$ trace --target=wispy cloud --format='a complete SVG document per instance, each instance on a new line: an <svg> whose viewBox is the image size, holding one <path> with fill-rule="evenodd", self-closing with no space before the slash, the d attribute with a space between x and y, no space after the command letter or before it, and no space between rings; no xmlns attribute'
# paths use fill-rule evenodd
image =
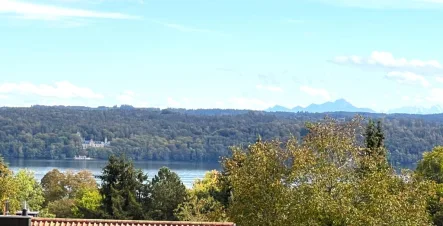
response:
<svg viewBox="0 0 443 226"><path fill-rule="evenodd" d="M386 78L397 81L398 82L404 84L414 84L412 85L418 84L424 87L429 87L430 85L430 83L423 77L425 76L420 75L410 72L389 72L386 76Z"/></svg>
<svg viewBox="0 0 443 226"><path fill-rule="evenodd" d="M115 19L136 19L140 17L125 14L121 13L111 12L105 12L86 10L71 8L60 7L49 5L29 3L11 0L0 0L0 13L6 14L10 14L16 16L27 19L46 20L54 20L64 18L92 18Z"/></svg>
<svg viewBox="0 0 443 226"><path fill-rule="evenodd" d="M264 85L258 84L260 85L256 85L256 88L260 90L263 90L273 92L283 92L283 89L281 87L277 86L268 85Z"/></svg>
<svg viewBox="0 0 443 226"><path fill-rule="evenodd" d="M330 100L331 98L331 96L327 90L319 88L315 88L308 86L301 86L299 90L311 96L316 97L320 97L325 100Z"/></svg>
<svg viewBox="0 0 443 226"><path fill-rule="evenodd" d="M129 90L128 90L119 94L116 98L118 102L120 105L124 104L131 105L135 107L147 107L150 105L145 101L141 100L139 96L134 92Z"/></svg>
<svg viewBox="0 0 443 226"><path fill-rule="evenodd" d="M214 30L197 28L184 25L175 23L171 23L154 20L153 22L164 26L181 32L198 33L203 33L220 35L227 36L227 34L217 31Z"/></svg>
<svg viewBox="0 0 443 226"><path fill-rule="evenodd" d="M425 60L415 59L397 58L391 52L374 51L368 57L356 56L337 56L331 61L337 64L348 65L359 67L368 68L373 68L380 69L391 72L392 71L407 71L417 73L424 75L432 75L443 72L443 66L439 61L435 60Z"/></svg>
<svg viewBox="0 0 443 226"><path fill-rule="evenodd" d="M401 100L405 102L408 102L410 105L411 103L416 104L423 103L425 98L423 96L417 95L415 96L402 96Z"/></svg>
<svg viewBox="0 0 443 226"><path fill-rule="evenodd" d="M0 84L0 94L26 95L34 95L44 97L49 97L66 99L73 98L96 99L102 99L105 97L103 95L95 92L88 88L76 86L71 83L67 81L60 81L62 82L57 82L53 85L43 84L36 84L21 82L23 83L6 83Z"/></svg>
<svg viewBox="0 0 443 226"><path fill-rule="evenodd" d="M331 4L340 6L345 7L361 8L374 9L435 9L435 7L441 7L443 10L443 0L313 0L311 1L322 2L326 4Z"/></svg>
<svg viewBox="0 0 443 226"><path fill-rule="evenodd" d="M439 88L434 88L430 90L430 93L426 98L427 101L436 103L441 104L443 104L443 89Z"/></svg>
<svg viewBox="0 0 443 226"><path fill-rule="evenodd" d="M167 99L167 103L168 107L177 108L182 107L181 103L173 98L172 97L168 97Z"/></svg>

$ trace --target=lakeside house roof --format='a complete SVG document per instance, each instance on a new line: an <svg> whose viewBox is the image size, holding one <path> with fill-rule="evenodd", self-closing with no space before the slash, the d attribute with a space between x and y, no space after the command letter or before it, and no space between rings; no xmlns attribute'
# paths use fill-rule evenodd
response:
<svg viewBox="0 0 443 226"><path fill-rule="evenodd" d="M123 220L112 220L90 219L70 219L48 218L31 218L31 226L235 226L235 223L207 222L179 222L157 221L145 221Z"/></svg>

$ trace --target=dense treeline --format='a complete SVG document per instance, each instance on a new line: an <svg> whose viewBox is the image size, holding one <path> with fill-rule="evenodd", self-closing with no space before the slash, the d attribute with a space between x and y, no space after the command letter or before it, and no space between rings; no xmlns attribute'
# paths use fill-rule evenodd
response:
<svg viewBox="0 0 443 226"><path fill-rule="evenodd" d="M292 136L286 143L278 140L264 141L259 139L246 147L233 146L231 155L221 160L222 172L209 171L202 180L196 180L191 189L186 189L177 174L163 167L151 178L135 167L132 162L124 157L111 156L107 165L103 168L98 185L89 171L62 173L55 169L47 173L39 183L32 178L32 173L23 169L14 173L0 160L0 203L9 202L11 212L18 210L21 202L26 200L31 210L38 211L43 217L121 219L214 222L230 221L240 225L315 225L323 226L336 225L443 225L443 147L435 147L432 152L426 152L415 171L396 173L386 160L385 136L381 121L370 121L367 125L361 124L361 118L357 117L345 123L328 118L322 121L306 124L308 132L301 140Z"/></svg>
<svg viewBox="0 0 443 226"><path fill-rule="evenodd" d="M26 209L38 212L40 217L77 218L128 219L178 220L173 211L184 202L187 196L186 188L177 174L164 167L159 170L157 175L150 179L139 169L135 169L133 163L122 157L118 158L111 156L108 165L104 167L99 185L90 171L82 171L75 173L71 171L61 172L56 169L51 170L42 178L41 182L36 181L32 172L25 169L14 172L10 171L0 155L0 214L4 214L7 205L10 214L14 213L24 207L26 201Z"/></svg>
<svg viewBox="0 0 443 226"><path fill-rule="evenodd" d="M0 108L0 155L9 158L35 158L54 159L71 158L79 154L106 160L111 155L124 153L132 159L145 160L206 161L219 161L221 156L228 156L230 146L245 145L255 141L259 136L264 140L277 139L285 141L294 136L298 138L305 136L307 132L305 125L306 121L316 121L324 118L326 114L302 113L269 113L253 111L222 110L146 109L137 109L126 106L119 108L103 108L91 109L83 107L46 107L39 106L30 108ZM410 165L415 163L420 159L423 152L443 143L443 115L399 115L363 114L363 116L382 119L387 140L386 145L391 163L395 164ZM75 134L79 131L85 139L103 141L106 136L112 145L103 149L95 149L81 150L81 138ZM355 115L351 113L330 113L329 116L342 120L349 120Z"/></svg>

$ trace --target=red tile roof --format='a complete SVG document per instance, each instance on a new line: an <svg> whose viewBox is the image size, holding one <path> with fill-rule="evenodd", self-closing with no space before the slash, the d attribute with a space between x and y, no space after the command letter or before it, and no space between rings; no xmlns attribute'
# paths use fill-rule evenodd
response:
<svg viewBox="0 0 443 226"><path fill-rule="evenodd" d="M68 219L46 218L31 218L31 226L235 226L235 223L227 223L205 222L177 222L155 221L143 221L121 220L108 220L90 219L92 220L86 219Z"/></svg>

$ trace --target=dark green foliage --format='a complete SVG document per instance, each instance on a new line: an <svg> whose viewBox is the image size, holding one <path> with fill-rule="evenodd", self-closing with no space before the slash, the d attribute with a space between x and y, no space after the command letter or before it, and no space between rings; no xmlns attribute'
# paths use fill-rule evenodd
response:
<svg viewBox="0 0 443 226"><path fill-rule="evenodd" d="M368 125L367 125L365 133L365 140L366 148L370 149L371 151L375 152L384 147L384 139L385 139L383 131L381 121L379 120L376 127L375 124L373 120L369 119ZM373 153L376 154L380 154L378 153Z"/></svg>
<svg viewBox="0 0 443 226"><path fill-rule="evenodd" d="M364 135L365 144L364 155L361 160L361 165L357 171L361 177L367 176L368 173L372 173L373 171L382 170L387 170L388 164L386 150L384 146L384 140L385 138L383 130L381 120L378 121L376 126L373 120L369 119Z"/></svg>
<svg viewBox="0 0 443 226"><path fill-rule="evenodd" d="M365 136L365 144L367 149L366 153L369 157L376 158L380 158L381 162L386 162L386 150L384 144L384 140L385 138L383 130L381 121L379 120L377 121L377 125L375 125L374 121L370 118L369 121L366 127Z"/></svg>
<svg viewBox="0 0 443 226"><path fill-rule="evenodd" d="M101 179L102 183L100 190L100 192L103 198L102 208L103 214L105 218L122 219L145 219L142 203L145 196L142 192L145 191L147 176L140 170L135 169L132 162L127 161L124 157L119 158L112 156L110 156L108 165L103 168Z"/></svg>
<svg viewBox="0 0 443 226"><path fill-rule="evenodd" d="M229 146L243 146L256 141L258 134L263 140L278 139L284 141L293 136L300 138L307 134L305 124L308 120L314 122L324 118L326 114L306 113L270 113L251 111L221 110L147 109L136 109L125 106L121 108L105 108L93 109L81 107L44 107L38 106L30 108L0 108L0 154L7 158L35 158L52 159L71 158L75 155L86 154L93 158L106 159L113 154L119 155L124 153L129 158L139 160L211 161L219 161L221 156L229 155ZM420 159L423 152L443 143L443 115L399 115L363 114L363 116L377 120L383 119L383 128L386 141L385 145L389 153L391 163L407 166L415 163ZM75 133L79 132L87 139L102 141L107 137L111 142L111 147L104 149L80 150L81 140ZM355 113L328 113L333 118L348 120L353 117ZM376 124L373 132L377 135L378 128L382 124Z"/></svg>
<svg viewBox="0 0 443 226"><path fill-rule="evenodd" d="M370 119L367 126L365 134L365 141L366 147L372 150L376 148L377 148L378 144L378 138L377 140L375 125L372 119Z"/></svg>
<svg viewBox="0 0 443 226"><path fill-rule="evenodd" d="M377 141L378 141L377 143L377 147L379 148L384 147L384 142L385 138L382 125L382 123L380 120L378 121L377 122L376 137L378 138Z"/></svg>
<svg viewBox="0 0 443 226"><path fill-rule="evenodd" d="M48 209L51 214L55 214L56 217L63 218L73 218L74 216L71 210L75 204L74 200L70 199L60 199L49 203L48 205Z"/></svg>
<svg viewBox="0 0 443 226"><path fill-rule="evenodd" d="M161 168L156 176L149 183L147 176L140 170L135 169L132 163L123 157L118 157L110 156L108 165L104 167L102 176L100 176L102 182L100 193L102 197L102 218L125 219L143 219L166 220L178 220L174 215L174 210L178 208L179 204L183 203L186 197L186 188L181 181L178 175L165 167Z"/></svg>
<svg viewBox="0 0 443 226"><path fill-rule="evenodd" d="M185 201L187 193L186 192L186 187L185 187L176 173L171 172L168 168L164 167L159 170L158 174L152 180L152 194L151 192L152 201L150 215L154 220L166 220L171 221L178 220L174 214L174 210L181 204Z"/></svg>

